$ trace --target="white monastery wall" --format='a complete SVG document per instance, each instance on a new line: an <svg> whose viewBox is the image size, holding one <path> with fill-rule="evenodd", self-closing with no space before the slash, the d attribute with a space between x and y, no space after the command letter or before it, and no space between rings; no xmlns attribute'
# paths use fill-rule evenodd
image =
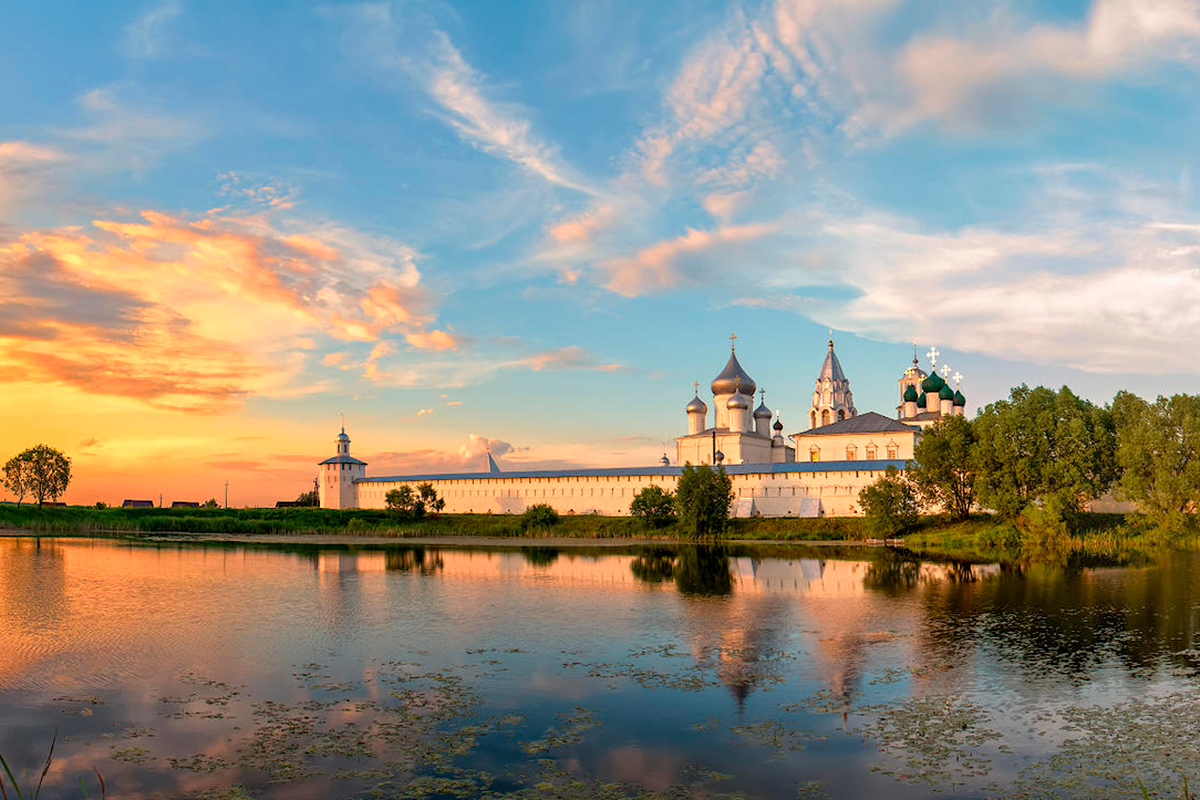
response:
<svg viewBox="0 0 1200 800"><path fill-rule="evenodd" d="M359 508L384 508L386 492L406 485L416 491L419 484L430 483L446 504L446 513L480 513L519 514L532 505L546 503L562 514L628 515L630 503L639 491L654 484L674 493L678 484L678 475L654 474L657 470L652 468L644 474L535 476L497 474L456 477L431 477L374 478L356 483ZM809 512L824 516L853 516L859 514L858 493L883 475L888 465L901 466L898 462L881 461L877 464L830 464L828 470L801 472L756 472L730 475L736 505L740 499L752 499L758 512L765 516L800 516L805 498L817 499L820 504L808 503Z"/></svg>
<svg viewBox="0 0 1200 800"><path fill-rule="evenodd" d="M913 458L917 437L909 433L889 432L868 432L866 433L828 434L807 436L802 433L793 435L796 446L796 461L809 462L900 459L904 462ZM818 449L817 458L813 457L813 447Z"/></svg>

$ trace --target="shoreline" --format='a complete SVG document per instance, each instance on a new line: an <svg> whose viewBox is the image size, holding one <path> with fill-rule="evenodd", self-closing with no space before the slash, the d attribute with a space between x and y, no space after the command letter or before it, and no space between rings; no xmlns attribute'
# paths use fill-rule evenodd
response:
<svg viewBox="0 0 1200 800"><path fill-rule="evenodd" d="M0 529L0 538L71 539L121 539L141 542L279 544L322 545L340 546L353 545L476 546L499 547L550 547L597 548L644 547L712 544L745 546L846 547L878 548L904 546L895 544L870 543L860 540L737 539L727 538L712 542L694 542L671 538L601 538L560 536L487 536L470 534L442 536L402 536L307 533L275 533L267 534L123 531L119 530L74 532Z"/></svg>

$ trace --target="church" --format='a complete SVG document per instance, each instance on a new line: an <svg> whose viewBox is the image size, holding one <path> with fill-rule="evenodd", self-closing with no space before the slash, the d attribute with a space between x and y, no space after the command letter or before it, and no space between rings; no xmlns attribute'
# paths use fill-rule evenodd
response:
<svg viewBox="0 0 1200 800"><path fill-rule="evenodd" d="M944 365L943 372L955 381L955 389L937 371L938 350L930 348L931 372L921 370L917 354L898 380L899 398L895 418L874 412L858 413L849 380L836 354L832 333L816 378L804 430L785 436L781 416L767 407L765 392L739 363L735 336L731 336L728 362L710 384L711 406L700 395L700 383L694 384L694 397L685 405L686 433L677 437L674 464L665 454L657 465L588 469L503 471L488 454L486 471L377 477L367 477L366 463L350 455L350 440L343 429L336 439L336 454L318 464L321 507L329 508L383 508L389 490L429 483L446 503L445 512L519 514L532 504L547 503L563 514L627 515L634 495L652 484L674 492L684 464L723 466L731 479L735 497L732 513L736 516L851 516L859 514L858 493L892 467L902 470L912 456L922 430L943 417L964 414L966 401L959 387L962 377Z"/></svg>

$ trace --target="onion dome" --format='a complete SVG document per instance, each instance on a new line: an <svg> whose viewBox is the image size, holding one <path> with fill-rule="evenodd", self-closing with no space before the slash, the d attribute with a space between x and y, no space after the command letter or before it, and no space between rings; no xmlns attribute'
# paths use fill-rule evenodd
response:
<svg viewBox="0 0 1200 800"><path fill-rule="evenodd" d="M336 441L340 443L349 443L350 439L343 429L342 432L337 436Z"/></svg>
<svg viewBox="0 0 1200 800"><path fill-rule="evenodd" d="M708 409L705 403L699 398L697 394L692 401L690 401L686 407L686 413L689 414L695 413L700 414L706 414Z"/></svg>
<svg viewBox="0 0 1200 800"><path fill-rule="evenodd" d="M923 408L926 406L927 398L926 393L922 392L919 397L917 401L919 407Z"/></svg>
<svg viewBox="0 0 1200 800"><path fill-rule="evenodd" d="M773 428L777 433L782 431L784 426L780 419L776 419L775 424L774 422Z"/></svg>
<svg viewBox="0 0 1200 800"><path fill-rule="evenodd" d="M918 399L918 395L914 387L910 384L906 389L903 395L904 402L916 402Z"/></svg>
<svg viewBox="0 0 1200 800"><path fill-rule="evenodd" d="M770 419L774 414L765 406L765 402L762 402L755 410L753 415L754 419Z"/></svg>
<svg viewBox="0 0 1200 800"><path fill-rule="evenodd" d="M738 389L729 399L726 404L727 408L732 409L737 408L749 410L750 406L750 399Z"/></svg>
<svg viewBox="0 0 1200 800"><path fill-rule="evenodd" d="M922 382L921 387L922 391L926 393L935 392L939 392L945 384L945 381L939 376L935 370Z"/></svg>
<svg viewBox="0 0 1200 800"><path fill-rule="evenodd" d="M942 400L954 400L954 390L951 389L948 384L943 384L943 385L939 392L939 398Z"/></svg>
<svg viewBox="0 0 1200 800"><path fill-rule="evenodd" d="M964 395L959 391L955 391L953 401L954 406L965 407L965 403L966 403Z"/></svg>
<svg viewBox="0 0 1200 800"><path fill-rule="evenodd" d="M670 463L669 458L664 454L660 460L661 467L669 467Z"/></svg>
<svg viewBox="0 0 1200 800"><path fill-rule="evenodd" d="M749 377L736 358L735 354L731 352L730 358L722 372L712 381L711 390L716 395L733 394L740 388L742 392L753 395L757 388L755 381Z"/></svg>

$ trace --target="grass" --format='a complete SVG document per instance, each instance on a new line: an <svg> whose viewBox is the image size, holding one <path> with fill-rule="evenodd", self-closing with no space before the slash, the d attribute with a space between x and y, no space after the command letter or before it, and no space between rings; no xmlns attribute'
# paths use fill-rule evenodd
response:
<svg viewBox="0 0 1200 800"><path fill-rule="evenodd" d="M44 782L52 763L58 732L57 728L54 732L46 760L30 800L38 800ZM0 764L8 778L8 782L15 794L15 800L25 800L26 794L21 790L20 785L4 757L0 753ZM98 770L94 770L98 780L101 800L106 799L106 786L103 778ZM9 800L9 795L4 780L4 776L0 776L0 799ZM84 781L80 777L80 786L83 791L83 796L87 797L89 793Z"/></svg>

